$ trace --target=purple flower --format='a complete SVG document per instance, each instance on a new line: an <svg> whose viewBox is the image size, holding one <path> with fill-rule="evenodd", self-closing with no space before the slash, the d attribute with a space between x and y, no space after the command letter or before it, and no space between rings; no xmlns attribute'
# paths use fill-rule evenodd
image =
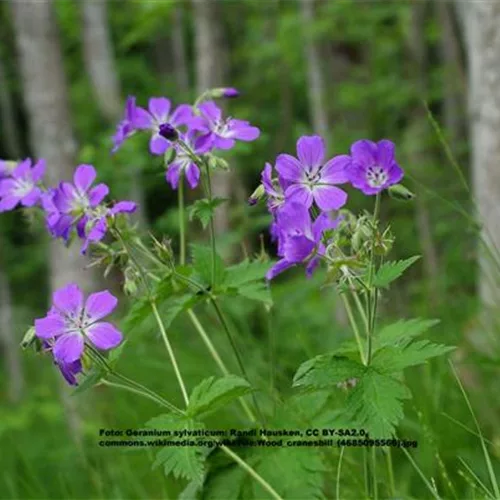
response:
<svg viewBox="0 0 500 500"><path fill-rule="evenodd" d="M108 186L102 183L92 187L97 173L92 165L79 165L74 173L73 184L66 182L60 182L58 189L53 189L47 192L42 201L43 206L46 213L46 220L49 231L54 237L62 237L67 240L71 231L72 226L79 221L92 209L99 205L109 192Z"/></svg>
<svg viewBox="0 0 500 500"><path fill-rule="evenodd" d="M260 135L260 130L252 125L247 121L240 120L231 118L223 119L221 109L212 101L207 101L198 106L201 116L194 117L188 125L190 129L199 131L204 140L211 142L214 148L224 150L231 149L235 144L236 140L247 141L245 142L256 140Z"/></svg>
<svg viewBox="0 0 500 500"><path fill-rule="evenodd" d="M346 168L350 162L349 156L345 155L336 156L324 163L325 147L323 139L318 136L303 136L297 142L297 153L298 159L288 154L280 154L276 161L276 168L280 176L288 182L290 186L285 190L286 199L303 204L306 208L310 208L314 200L321 210L327 211L340 209L347 202L347 193L334 185L348 182Z"/></svg>
<svg viewBox="0 0 500 500"><path fill-rule="evenodd" d="M0 160L0 181L4 179L9 178L14 170L18 164L17 162L5 160Z"/></svg>
<svg viewBox="0 0 500 500"><path fill-rule="evenodd" d="M325 247L322 241L323 235L325 231L336 228L339 222L339 218L332 220L327 213L322 213L313 222L307 208L302 204L294 202L288 202L277 213L275 230L278 237L278 254L281 258L267 273L266 277L269 281L288 268L303 262L307 262L306 273L309 278L319 263L319 257L324 255Z"/></svg>
<svg viewBox="0 0 500 500"><path fill-rule="evenodd" d="M117 299L107 291L91 294L84 303L83 293L76 284L69 284L53 293L53 306L49 311L46 317L35 320L35 332L38 337L49 342L52 346L52 352L65 378L71 372L74 376L76 365L71 365L81 358L86 343L106 351L117 346L122 342L122 334L111 323L99 321L114 310L117 304Z"/></svg>
<svg viewBox="0 0 500 500"><path fill-rule="evenodd" d="M136 98L132 96L128 96L126 103L125 110L123 119L119 123L115 133L113 139L114 146L112 150L112 153L116 152L125 140L131 136L135 131L135 127L134 123L136 112Z"/></svg>
<svg viewBox="0 0 500 500"><path fill-rule="evenodd" d="M69 385L73 385L74 386L79 385L75 376L82 372L82 364L79 358L75 361L70 363L65 363L61 361L56 360L56 364L58 367L61 373Z"/></svg>
<svg viewBox="0 0 500 500"><path fill-rule="evenodd" d="M283 177L279 177L273 180L272 176L273 166L267 162L261 174L261 179L264 190L267 196L269 211L273 214L285 203L285 196L284 194L289 184Z"/></svg>
<svg viewBox="0 0 500 500"><path fill-rule="evenodd" d="M192 118L192 108L188 105L179 105L171 114L171 103L169 99L161 97L159 98L149 98L148 111L140 107L136 107L134 113L133 124L136 129L149 130L153 131L149 145L150 152L155 155L163 155L167 149L171 146L171 142L165 136L166 134L161 132L167 131L167 125L169 130L187 124Z"/></svg>
<svg viewBox="0 0 500 500"><path fill-rule="evenodd" d="M390 186L399 182L404 175L403 171L396 162L394 157L395 149L394 143L388 140L382 140L377 143L367 140L361 140L354 143L351 147L351 163L347 169L348 179L354 187L361 190L364 194L369 195L377 194Z"/></svg>
<svg viewBox="0 0 500 500"><path fill-rule="evenodd" d="M181 176L184 175L191 189L196 188L199 182L200 176L200 169L185 150L182 144L177 143L175 146L176 154L175 159L170 163L166 172L166 179L173 189L177 189ZM201 137L197 137L193 130L181 136L181 140L197 155L202 155L210 150L210 144Z"/></svg>
<svg viewBox="0 0 500 500"><path fill-rule="evenodd" d="M84 217L77 227L79 236L84 240L81 250L81 254L85 254L90 244L99 242L104 238L108 230L108 219L116 216L121 213L131 213L135 212L137 208L137 203L130 201L123 201L115 203L111 208L102 207L102 209L94 211L96 213L90 213Z"/></svg>
<svg viewBox="0 0 500 500"><path fill-rule="evenodd" d="M46 166L45 160L39 160L32 168L32 163L30 159L26 159L18 164L11 173L10 177L0 180L0 212L10 211L19 204L26 207L33 207L40 199L42 192L37 185L41 180L44 175Z"/></svg>

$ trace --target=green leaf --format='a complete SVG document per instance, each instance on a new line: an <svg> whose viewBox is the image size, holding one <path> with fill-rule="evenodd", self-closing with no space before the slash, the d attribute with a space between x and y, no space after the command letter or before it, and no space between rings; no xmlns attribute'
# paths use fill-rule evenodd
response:
<svg viewBox="0 0 500 500"><path fill-rule="evenodd" d="M394 323L384 326L375 336L375 346L382 347L386 345L406 345L415 337L422 334L432 327L438 324L440 321L436 319L427 319L416 318L408 320L400 320Z"/></svg>
<svg viewBox="0 0 500 500"><path fill-rule="evenodd" d="M379 288L386 288L393 281L402 275L404 271L420 258L420 256L414 256L409 259L391 262L386 262L378 269L374 278L373 285Z"/></svg>
<svg viewBox="0 0 500 500"><path fill-rule="evenodd" d="M90 372L85 375L83 379L80 379L77 387L73 391L70 395L75 395L80 394L84 392L98 384L103 377L104 377L106 373L104 369L95 365Z"/></svg>
<svg viewBox="0 0 500 500"><path fill-rule="evenodd" d="M212 249L203 245L191 245L193 266L195 271L206 286L211 285L212 279ZM215 281L214 285L218 285L223 282L225 274L225 270L223 261L219 255L215 255Z"/></svg>
<svg viewBox="0 0 500 500"><path fill-rule="evenodd" d="M267 272L270 266L270 262L253 261L245 260L240 263L226 269L226 275L224 281L224 285L231 287L239 287L248 283L264 279Z"/></svg>
<svg viewBox="0 0 500 500"><path fill-rule="evenodd" d="M211 220L214 216L216 208L223 203L227 201L225 198L218 198L216 197L211 200L207 199L202 199L195 201L193 205L188 208L189 218L191 220L196 219L200 220L201 224L205 230Z"/></svg>
<svg viewBox="0 0 500 500"><path fill-rule="evenodd" d="M387 438L392 436L396 426L403 417L403 404L402 400L411 398L411 394L407 387L394 378L378 372L370 367L366 371L348 397L346 405L346 413L356 424L358 428L366 430L372 438Z"/></svg>
<svg viewBox="0 0 500 500"><path fill-rule="evenodd" d="M344 356L339 356L335 354L325 354L316 357L303 363L296 372L293 383L293 387L320 388L331 387L352 378L359 378L366 370L365 366Z"/></svg>
<svg viewBox="0 0 500 500"><path fill-rule="evenodd" d="M455 349L455 347L432 343L426 340L414 342L404 347L387 346L375 352L372 362L372 364L380 373L390 373L399 372L408 367L425 363L428 359L445 354Z"/></svg>
<svg viewBox="0 0 500 500"><path fill-rule="evenodd" d="M166 475L172 474L176 478L182 478L196 482L200 487L203 483L205 474L205 450L200 446L166 446L159 451L153 464L153 468L163 464L164 470ZM149 428L161 430L168 430L172 432L186 430L191 431L195 431L204 429L204 425L186 416L181 416L173 414L164 414L150 420L145 426ZM172 440L179 439L178 437L172 436ZM190 436L189 439L197 439Z"/></svg>
<svg viewBox="0 0 500 500"><path fill-rule="evenodd" d="M267 284L263 282L256 282L243 285L236 289L236 293L241 296L253 300L261 302L268 306L272 306L273 303L270 290Z"/></svg>
<svg viewBox="0 0 500 500"><path fill-rule="evenodd" d="M214 377L207 378L194 388L190 397L189 406L187 410L188 415L193 416L200 416L217 410L224 406L235 399L244 395L252 391L250 384L245 380L235 375L229 375L218 379Z"/></svg>

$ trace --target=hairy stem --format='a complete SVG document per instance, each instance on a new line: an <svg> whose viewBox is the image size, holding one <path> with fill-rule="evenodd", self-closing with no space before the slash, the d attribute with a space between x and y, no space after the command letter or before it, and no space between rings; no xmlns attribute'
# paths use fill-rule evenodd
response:
<svg viewBox="0 0 500 500"><path fill-rule="evenodd" d="M182 173L179 180L178 191L178 199L179 221L179 227L180 249L180 264L184 266L186 259L186 249L185 226L185 216L184 193L184 188L183 177Z"/></svg>
<svg viewBox="0 0 500 500"><path fill-rule="evenodd" d="M361 340L361 336L359 331L358 326L354 317L352 309L348 299L344 294L340 294L344 303L344 304L352 330L353 330L355 338L360 354L361 359L363 364L366 364L366 360L365 358L363 346Z"/></svg>

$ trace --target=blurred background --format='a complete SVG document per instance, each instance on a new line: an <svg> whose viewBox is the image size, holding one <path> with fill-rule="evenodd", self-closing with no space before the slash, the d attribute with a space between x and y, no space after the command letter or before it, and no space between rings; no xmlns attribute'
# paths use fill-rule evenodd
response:
<svg viewBox="0 0 500 500"><path fill-rule="evenodd" d="M136 137L111 156L111 139L128 95L134 95L143 107L150 96L167 96L176 103L191 102L208 87L229 86L239 89L242 97L223 103L228 114L261 127L262 135L256 143L240 144L225 156L233 169L215 179L216 195L231 198L231 204L218 210L219 246L228 260L261 252L263 247L273 256L267 230L270 221L264 207L249 207L246 201L260 181L260 170L280 152L293 152L299 135L317 133L325 138L330 155L347 153L351 143L361 138L390 139L397 144L397 160L406 172L405 184L418 195L411 204L384 199L382 214L397 236L393 258L423 257L381 302L385 318L436 317L442 322L429 334L439 342L458 346L453 358L495 460L500 459L499 392L499 329L496 311L500 231L500 2L311 0L195 0L189 1L3 0L0 11L0 159L46 158L50 182L69 178L78 163L94 163L101 181L109 183L113 199L133 199L141 204L136 220L142 231L177 238L176 195L165 182L161 160L147 155L147 138ZM50 243L41 221L19 211L0 215L0 497L5 498L176 498L184 483L165 479L161 470L151 471L152 454L97 447L99 428L138 428L158 412L152 403L100 386L75 398L62 384L50 359L21 351L18 345L34 318L44 316L52 289L75 280L89 292L108 287L119 289L120 275L105 282L98 272L88 270L76 247L68 251L60 242ZM272 288L274 303L270 319L261 305L235 299L224 304L253 377L265 385L271 366L282 393L289 393L293 372L302 361L333 348L350 336L331 289L320 289L321 275L306 281L301 270L277 279ZM471 498L480 488L476 479L487 483L487 470L471 416L447 362L440 359L408 375L415 398L407 403L401 435L421 442L413 454L425 476L433 479L447 498ZM177 401L182 400L155 331L125 331L129 342L120 363L121 371ZM180 318L170 331L189 386L218 371L189 323ZM400 497L426 498L430 493L403 454L395 463ZM199 312L227 363L238 373L232 354L214 316L203 309ZM355 461L345 466L346 497L356 498L362 465ZM350 210L372 209L372 200L350 189ZM189 241L201 238L199 224L189 226ZM269 332L274 331L275 358L270 358ZM121 297L122 313L131 299Z"/></svg>

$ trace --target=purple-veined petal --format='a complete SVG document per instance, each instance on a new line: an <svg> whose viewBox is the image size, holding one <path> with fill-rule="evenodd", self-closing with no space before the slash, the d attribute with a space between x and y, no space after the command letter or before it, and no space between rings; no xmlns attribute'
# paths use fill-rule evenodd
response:
<svg viewBox="0 0 500 500"><path fill-rule="evenodd" d="M304 173L303 168L299 161L291 155L285 154L280 154L276 160L276 169L280 176L285 179L294 182L298 182L304 179Z"/></svg>
<svg viewBox="0 0 500 500"><path fill-rule="evenodd" d="M198 106L198 108L202 114L212 122L216 122L220 120L222 115L221 109L212 101L205 101Z"/></svg>
<svg viewBox="0 0 500 500"><path fill-rule="evenodd" d="M256 127L252 126L242 126L244 127L233 128L228 136L242 141L252 141L257 139L260 135L260 129ZM233 120L234 122L238 120Z"/></svg>
<svg viewBox="0 0 500 500"><path fill-rule="evenodd" d="M123 337L121 332L116 327L110 323L104 322L99 322L87 327L86 334L92 343L99 349L106 350L116 347L121 343Z"/></svg>
<svg viewBox="0 0 500 500"><path fill-rule="evenodd" d="M102 183L96 186L89 191L88 197L91 207L94 207L100 204L103 200L109 193L109 188L106 184Z"/></svg>
<svg viewBox="0 0 500 500"><path fill-rule="evenodd" d="M72 363L81 357L84 347L84 341L83 337L80 333L76 332L74 333L68 333L58 337L54 345L52 352L57 362L68 363Z"/></svg>
<svg viewBox="0 0 500 500"><path fill-rule="evenodd" d="M289 262L285 259L281 259L267 272L266 277L267 280L271 280L284 271L295 265L295 263L291 262Z"/></svg>
<svg viewBox="0 0 500 500"><path fill-rule="evenodd" d="M264 168L261 174L261 180L264 187L265 191L268 195L275 196L278 194L274 188L272 181L272 166L270 163L266 163Z"/></svg>
<svg viewBox="0 0 500 500"><path fill-rule="evenodd" d="M102 240L106 234L108 227L106 217L103 217L98 220L95 223L91 228L87 235L87 239L91 242L97 242Z"/></svg>
<svg viewBox="0 0 500 500"><path fill-rule="evenodd" d="M74 386L78 385L76 375L82 372L82 365L80 359L78 359L71 363L65 363L59 360L58 362L56 359L56 363L61 373L69 385L73 385Z"/></svg>
<svg viewBox="0 0 500 500"><path fill-rule="evenodd" d="M169 166L166 172L166 178L167 182L171 185L172 189L177 189L180 180L181 168L181 164L177 162L172 162Z"/></svg>
<svg viewBox="0 0 500 500"><path fill-rule="evenodd" d="M316 203L320 209L324 211L337 210L346 204L348 196L346 192L339 188L329 185L318 185L313 187L313 196Z"/></svg>
<svg viewBox="0 0 500 500"><path fill-rule="evenodd" d="M373 142L369 140L359 140L352 144L351 149L351 154L353 158L354 162L358 163L365 167L371 166L377 163L377 158L378 150L377 145Z"/></svg>
<svg viewBox="0 0 500 500"><path fill-rule="evenodd" d="M31 170L31 160L29 159L25 159L18 164L12 172L11 176L15 179L24 178L30 175Z"/></svg>
<svg viewBox="0 0 500 500"><path fill-rule="evenodd" d="M8 195L3 197L0 201L0 212L3 212L11 210L20 202L20 198L18 196L12 195Z"/></svg>
<svg viewBox="0 0 500 500"><path fill-rule="evenodd" d="M132 213L136 211L137 209L137 203L130 201L120 201L115 204L110 210L110 215L115 215L119 213Z"/></svg>
<svg viewBox="0 0 500 500"><path fill-rule="evenodd" d="M31 207L35 205L39 200L41 196L41 191L38 187L34 187L28 194L21 199L21 204L26 207Z"/></svg>
<svg viewBox="0 0 500 500"><path fill-rule="evenodd" d="M403 171L399 165L395 163L393 163L388 172L389 179L387 185L390 185L399 183L402 179L404 175Z"/></svg>
<svg viewBox="0 0 500 500"><path fill-rule="evenodd" d="M203 154L209 152L213 148L214 136L211 132L200 136L195 139L193 144L195 153L199 154Z"/></svg>
<svg viewBox="0 0 500 500"><path fill-rule="evenodd" d="M132 126L137 129L141 130L152 129L153 127L153 118L150 113L141 107L136 107L134 113L132 121Z"/></svg>
<svg viewBox="0 0 500 500"><path fill-rule="evenodd" d="M59 312L65 315L76 315L80 314L83 303L83 293L77 284L71 283L57 290L53 294L53 303Z"/></svg>
<svg viewBox="0 0 500 500"><path fill-rule="evenodd" d="M340 155L333 158L326 163L322 168L320 172L321 183L340 184L348 182L348 178L347 171L351 163L351 158L347 155Z"/></svg>
<svg viewBox="0 0 500 500"><path fill-rule="evenodd" d="M234 147L235 143L235 140L228 138L224 138L220 136L215 136L213 146L217 149L224 150L228 150Z"/></svg>
<svg viewBox="0 0 500 500"><path fill-rule="evenodd" d="M208 125L207 119L201 116L195 116L189 121L188 125L187 123L189 129L193 131L199 131L205 133L209 133L210 129Z"/></svg>
<svg viewBox="0 0 500 500"><path fill-rule="evenodd" d="M95 168L91 165L84 164L79 166L78 166L74 174L74 183L76 187L80 193L84 193L88 191L88 190L95 180L96 176Z"/></svg>
<svg viewBox="0 0 500 500"><path fill-rule="evenodd" d="M185 173L186 179L191 189L195 189L198 185L200 177L200 171L197 165L192 162L190 163L189 163L185 171Z"/></svg>
<svg viewBox="0 0 500 500"><path fill-rule="evenodd" d="M15 189L16 183L14 180L10 179L5 179L0 181L0 196L5 196L10 194Z"/></svg>
<svg viewBox="0 0 500 500"><path fill-rule="evenodd" d="M166 139L158 134L154 133L151 138L149 145L150 152L155 155L163 155L168 148L170 147L171 143Z"/></svg>
<svg viewBox="0 0 500 500"><path fill-rule="evenodd" d="M31 174L32 178L35 183L41 181L41 180L45 174L46 168L46 161L43 159L41 159L33 166Z"/></svg>
<svg viewBox="0 0 500 500"><path fill-rule="evenodd" d="M285 196L286 200L292 202L297 203L303 205L306 209L310 208L313 202L313 193L310 188L302 184L293 184L287 188L285 192Z"/></svg>
<svg viewBox="0 0 500 500"><path fill-rule="evenodd" d="M36 319L34 324L35 328L35 333L39 338L46 339L53 338L65 333L66 329L64 318L58 314L48 314L45 318Z"/></svg>
<svg viewBox="0 0 500 500"><path fill-rule="evenodd" d="M171 104L169 99L162 97L156 98L154 97L149 99L148 107L150 112L158 123L163 123L169 121L169 115L171 107Z"/></svg>
<svg viewBox="0 0 500 500"><path fill-rule="evenodd" d="M394 162L395 146L393 142L389 140L383 139L378 142L377 145L378 148L377 157L379 165L388 169Z"/></svg>
<svg viewBox="0 0 500 500"><path fill-rule="evenodd" d="M283 250L285 259L290 262L294 262L297 263L301 262L307 258L315 248L315 242L303 235L298 235L296 236L288 236L284 242Z"/></svg>
<svg viewBox="0 0 500 500"><path fill-rule="evenodd" d="M186 104L182 104L177 107L172 114L169 121L171 125L175 127L189 123L193 116L192 106Z"/></svg>
<svg viewBox="0 0 500 500"><path fill-rule="evenodd" d="M302 136L297 142L297 155L302 165L312 172L316 171L322 164L325 154L325 145L323 139L319 136Z"/></svg>
<svg viewBox="0 0 500 500"><path fill-rule="evenodd" d="M340 221L341 221L341 217L337 217L333 219L326 213L321 213L316 219L313 223L312 227L314 240L318 244L321 240L323 232L329 230L337 228Z"/></svg>
<svg viewBox="0 0 500 500"><path fill-rule="evenodd" d="M290 201L282 206L277 215L277 223L281 232L288 234L293 234L295 235L300 234L312 237L311 226L311 216L307 207L300 203Z"/></svg>
<svg viewBox="0 0 500 500"><path fill-rule="evenodd" d="M111 313L116 308L118 301L109 291L101 291L103 292L92 293L87 299L85 306L85 310L87 315L92 322L100 320Z"/></svg>

